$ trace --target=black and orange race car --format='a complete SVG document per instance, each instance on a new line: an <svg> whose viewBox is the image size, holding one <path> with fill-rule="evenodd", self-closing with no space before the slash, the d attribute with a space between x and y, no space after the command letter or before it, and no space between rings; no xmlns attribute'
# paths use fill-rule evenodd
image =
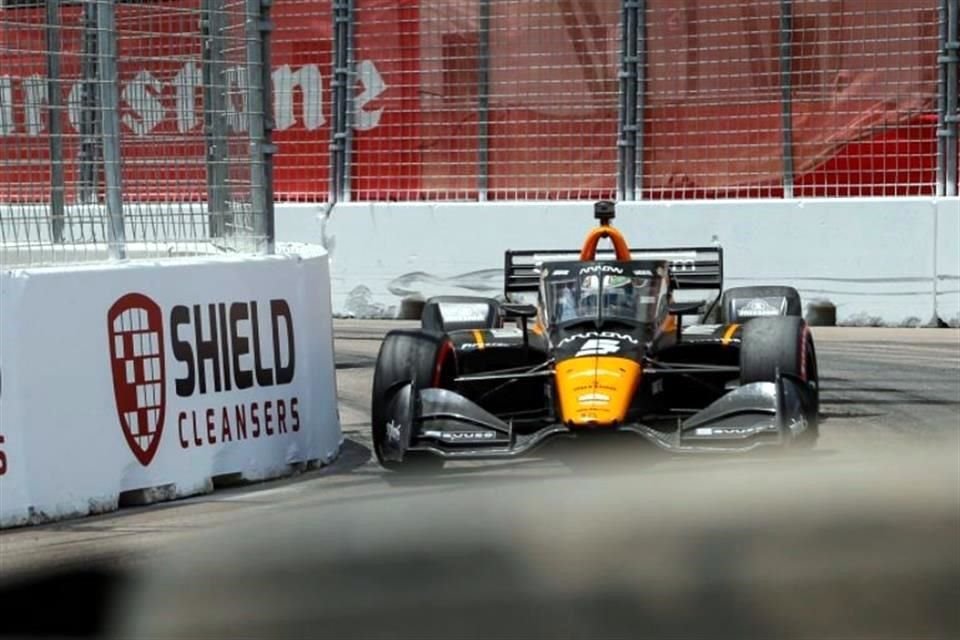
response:
<svg viewBox="0 0 960 640"><path fill-rule="evenodd" d="M723 290L723 255L721 247L632 249L613 225L614 203L601 201L594 206L599 225L590 231L580 251L506 251L504 300L443 295L425 303L420 329L390 331L382 343L375 368L371 418L375 454L384 468L401 470L441 464L445 460L509 458L524 455L548 440L628 432L671 452L743 452L763 446L812 446L818 435L819 382L814 342L800 311L800 296L791 287L742 287ZM597 249L602 239L610 240L613 249Z"/></svg>

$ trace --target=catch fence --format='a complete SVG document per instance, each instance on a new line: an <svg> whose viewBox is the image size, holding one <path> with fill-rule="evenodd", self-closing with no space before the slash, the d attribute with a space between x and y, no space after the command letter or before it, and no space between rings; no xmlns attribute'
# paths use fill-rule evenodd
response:
<svg viewBox="0 0 960 640"><path fill-rule="evenodd" d="M956 0L681 0L431 0L427 2L337 0L333 10L348 26L332 30L333 85L354 88L333 94L331 112L348 114L333 124L329 187L335 199L374 200L654 199L953 195L957 193L957 23L960 18ZM300 154L301 141L279 134L282 166L308 171L310 153ZM278 193L288 200L309 200L327 195L279 182Z"/></svg>
<svg viewBox="0 0 960 640"><path fill-rule="evenodd" d="M270 250L273 202L658 199L955 195L957 191L959 0L282 0L23 1L1 0L0 7L0 239L5 257L36 262L120 254L130 246L149 254Z"/></svg>
<svg viewBox="0 0 960 640"><path fill-rule="evenodd" d="M103 0L27 2L4 0L0 13L0 256L3 262L39 264L140 256L192 255L223 251L263 252L271 250L273 197L270 188L269 89L269 48L265 37L266 11L257 0L214 0L134 2Z"/></svg>

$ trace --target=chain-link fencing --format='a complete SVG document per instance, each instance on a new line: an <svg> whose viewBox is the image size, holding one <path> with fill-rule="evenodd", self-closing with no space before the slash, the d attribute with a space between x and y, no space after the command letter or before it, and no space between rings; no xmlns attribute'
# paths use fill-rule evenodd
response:
<svg viewBox="0 0 960 640"><path fill-rule="evenodd" d="M0 15L0 258L6 264L42 264L128 257L207 254L223 251L263 252L272 249L272 195L270 185L269 94L267 16L258 0L210 0L131 2L104 0L27 2L4 0Z"/></svg>
<svg viewBox="0 0 960 640"><path fill-rule="evenodd" d="M956 192L956 38L949 35L957 20L956 0L561 0L430 0L426 1L334 0L333 13L349 26L332 32L332 114L346 113L331 132L331 190L337 199L371 200L584 199L615 196L630 199L935 195ZM285 171L303 161L301 140L280 144ZM290 194L281 180L277 192L286 197L311 199L304 188Z"/></svg>
<svg viewBox="0 0 960 640"><path fill-rule="evenodd" d="M287 0L271 5L269 43L262 0L67 1L2 0L0 15L0 238L5 256L35 262L103 256L124 247L149 254L262 249L271 244L274 202L709 198L946 195L957 193L958 0Z"/></svg>

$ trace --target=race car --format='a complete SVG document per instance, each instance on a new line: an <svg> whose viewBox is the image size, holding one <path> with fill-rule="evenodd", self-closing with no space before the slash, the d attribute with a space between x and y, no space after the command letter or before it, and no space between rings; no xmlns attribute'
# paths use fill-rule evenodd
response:
<svg viewBox="0 0 960 640"><path fill-rule="evenodd" d="M797 290L783 286L723 288L723 252L720 246L632 249L614 224L614 204L603 200L593 207L599 224L589 232L580 250L506 251L503 299L457 296L431 297L424 306L420 328L392 330L384 337L375 366L371 412L372 439L377 460L387 469L400 471L439 466L446 460L516 458L551 440L629 432L667 451L678 453L746 452L761 447L813 446L818 436L819 382L814 341L801 313ZM604 238L613 245L608 249L597 248Z"/></svg>

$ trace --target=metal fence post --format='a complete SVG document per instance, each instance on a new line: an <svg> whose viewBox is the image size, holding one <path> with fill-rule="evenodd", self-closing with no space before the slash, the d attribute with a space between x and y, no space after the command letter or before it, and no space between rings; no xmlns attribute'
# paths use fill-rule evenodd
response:
<svg viewBox="0 0 960 640"><path fill-rule="evenodd" d="M351 130L353 103L351 92L353 73L353 24L354 16L352 0L333 0L334 24L334 51L332 88L331 133L330 179L331 183L331 195L334 202L348 201L350 189L350 149L352 145Z"/></svg>
<svg viewBox="0 0 960 640"><path fill-rule="evenodd" d="M645 134L644 128L646 101L647 75L647 0L638 0L637 23L638 38L637 49L637 85L635 176L634 180L635 200L643 199L644 174Z"/></svg>
<svg viewBox="0 0 960 640"><path fill-rule="evenodd" d="M947 23L949 15L948 0L940 0L938 11L937 105L937 125L936 139L937 149L935 187L935 193L938 197L945 195L946 183L946 147L945 124L947 93L947 65L945 59L948 27Z"/></svg>
<svg viewBox="0 0 960 640"><path fill-rule="evenodd" d="M635 0L624 0L622 4L621 31L621 41L619 83L620 87L618 108L619 112L617 200L632 200L634 187L633 182L633 154L632 135L635 130L631 125L633 85L635 78L636 35L635 30Z"/></svg>
<svg viewBox="0 0 960 640"><path fill-rule="evenodd" d="M938 131L939 146L942 150L943 178L943 191L946 196L958 196L958 130L960 126L960 110L958 106L960 88L960 25L960 0L943 0L942 12L944 20L941 26L942 48L939 60L945 85L943 104Z"/></svg>
<svg viewBox="0 0 960 640"><path fill-rule="evenodd" d="M264 34L270 30L270 21L264 18L262 0L246 0L246 15L245 26L247 81L247 108L249 119L249 158L251 174L251 204L256 223L256 232L266 241L263 250L269 253L273 251L272 224L272 201L268 202L268 173L267 166L268 158L272 153L271 145L267 133L267 110L269 106L265 99L264 68L269 62L263 58L265 51L263 45Z"/></svg>
<svg viewBox="0 0 960 640"><path fill-rule="evenodd" d="M266 253L271 254L275 253L276 234L274 192L274 158L278 148L273 142L272 135L275 128L275 120L273 107L272 64L271 36L273 25L270 15L272 0L262 0L261 9L261 19L262 23L261 34L262 66L261 83L263 94L264 107L263 112L263 144L262 148L264 173L266 206L265 217Z"/></svg>
<svg viewBox="0 0 960 640"><path fill-rule="evenodd" d="M116 39L115 0L97 0L97 34L101 130L102 134L106 197L106 206L108 217L108 246L109 256L114 259L124 259L126 255L125 234L123 210L119 116L118 76L116 54L117 44Z"/></svg>
<svg viewBox="0 0 960 640"><path fill-rule="evenodd" d="M489 80L490 66L490 30L491 14L490 0L479 0L479 7L478 76L477 106L478 110L478 135L477 185L479 201L486 201L488 197L489 181L489 98L490 84Z"/></svg>
<svg viewBox="0 0 960 640"><path fill-rule="evenodd" d="M354 132L353 125L355 118L355 104L353 88L356 82L355 65L355 0L347 0L348 19L346 25L347 38L345 83L344 87L345 109L345 117L343 123L344 140L343 153L343 167L342 174L343 188L342 199L349 202L351 198L351 180L353 156L353 138Z"/></svg>
<svg viewBox="0 0 960 640"><path fill-rule="evenodd" d="M64 219L64 190L65 186L62 129L63 101L60 68L61 47L60 28L60 0L46 0L46 29L47 97L50 157L50 186L51 236L55 243L63 243Z"/></svg>
<svg viewBox="0 0 960 640"><path fill-rule="evenodd" d="M83 26L81 72L82 76L81 91L80 130L80 146L78 154L79 174L77 198L80 203L93 204L97 202L97 190L101 153L101 146L99 138L99 97L97 81L98 67L97 5L93 2L84 2L82 22Z"/></svg>
<svg viewBox="0 0 960 640"><path fill-rule="evenodd" d="M783 181L784 198L794 198L794 173L792 99L792 52L793 18L793 0L780 0L779 40L779 56L781 100L782 144Z"/></svg>
<svg viewBox="0 0 960 640"><path fill-rule="evenodd" d="M639 199L642 193L643 153L643 125L645 60L646 0L624 0L622 4L621 33L621 56L619 78L620 83L618 154L618 176L617 185L618 199L627 201Z"/></svg>
<svg viewBox="0 0 960 640"><path fill-rule="evenodd" d="M226 25L223 0L203 0L201 28L204 40L201 70L204 100L203 118L206 147L205 161L206 167L208 227L211 238L222 238L226 236L227 218L227 107L223 33Z"/></svg>

